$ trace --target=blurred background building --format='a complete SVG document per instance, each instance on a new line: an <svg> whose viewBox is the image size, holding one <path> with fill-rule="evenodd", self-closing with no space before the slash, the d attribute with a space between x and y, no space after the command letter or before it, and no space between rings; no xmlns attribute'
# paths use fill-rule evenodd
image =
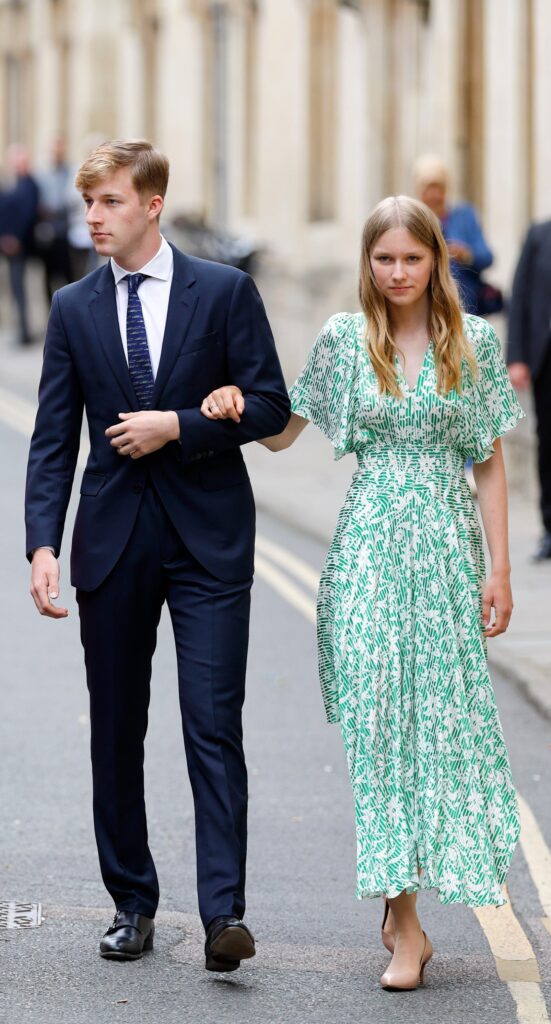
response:
<svg viewBox="0 0 551 1024"><path fill-rule="evenodd" d="M497 257L489 275L507 287L526 225L551 213L551 141L547 103L551 90L551 5L546 0L93 0L0 0L0 152L14 142L28 143L35 167L46 166L55 136L65 137L72 162L81 159L83 140L92 134L149 138L169 155L172 169L168 213L202 213L212 224L253 235L266 244L275 260L296 274L331 267L356 268L360 230L368 210L385 194L413 190L411 166L418 153L435 150L451 167L454 193L476 204Z"/></svg>

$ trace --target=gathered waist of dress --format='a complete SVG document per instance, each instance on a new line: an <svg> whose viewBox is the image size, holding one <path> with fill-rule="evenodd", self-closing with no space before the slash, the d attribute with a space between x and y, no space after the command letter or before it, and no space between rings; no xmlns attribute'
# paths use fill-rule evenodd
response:
<svg viewBox="0 0 551 1024"><path fill-rule="evenodd" d="M358 466L353 479L354 484L377 494L407 490L428 489L441 497L469 493L469 488L465 476L463 454L447 445L425 445L405 443L394 445L368 445L356 451Z"/></svg>

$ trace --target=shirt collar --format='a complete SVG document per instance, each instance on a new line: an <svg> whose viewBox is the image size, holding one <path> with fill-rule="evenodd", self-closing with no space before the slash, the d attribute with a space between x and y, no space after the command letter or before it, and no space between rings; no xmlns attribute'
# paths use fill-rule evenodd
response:
<svg viewBox="0 0 551 1024"><path fill-rule="evenodd" d="M161 235L161 244L155 256L135 273L141 273L150 277L165 281L169 280L173 270L173 255L172 250L165 238ZM112 257L110 261L116 285L128 275L129 271L119 266Z"/></svg>

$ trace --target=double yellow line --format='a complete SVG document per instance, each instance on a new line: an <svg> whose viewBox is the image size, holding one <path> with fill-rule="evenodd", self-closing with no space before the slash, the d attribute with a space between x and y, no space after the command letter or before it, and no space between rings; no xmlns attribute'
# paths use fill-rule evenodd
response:
<svg viewBox="0 0 551 1024"><path fill-rule="evenodd" d="M551 1024L540 987L541 976L533 948L513 909L506 889L508 903L502 908L484 907L474 911L493 953L499 978L507 985L515 1003L519 1024ZM316 603L313 595L317 590L319 578L311 566L288 550L259 534L256 545L256 572L268 585L312 624L316 622ZM542 921L551 934L551 854L534 815L526 801L519 796L521 815L521 833L520 844L543 911ZM4 388L0 387L0 421L29 438L34 426L35 406ZM83 436L78 461L79 468L85 467L88 451L88 441Z"/></svg>
<svg viewBox="0 0 551 1024"><path fill-rule="evenodd" d="M541 979L537 958L528 937L514 912L507 889L503 887L507 904L499 908L490 907L476 908L474 912L487 940L494 957L498 976L507 985L515 1004L519 1024L548 1024L549 1018L540 985ZM316 619L316 602L302 587L316 594L319 577L308 564L282 547L262 536L257 536L256 572L263 580L312 624ZM526 801L519 795L521 818L521 831L520 844L543 911L542 921L551 934L551 851L547 845L534 815Z"/></svg>

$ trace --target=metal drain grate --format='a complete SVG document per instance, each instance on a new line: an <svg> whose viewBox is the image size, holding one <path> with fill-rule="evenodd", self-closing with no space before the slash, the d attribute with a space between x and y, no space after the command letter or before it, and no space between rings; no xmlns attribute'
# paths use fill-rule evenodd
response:
<svg viewBox="0 0 551 1024"><path fill-rule="evenodd" d="M42 922L42 907L40 903L34 904L30 903L0 902L0 929L7 929L30 928L38 927Z"/></svg>

